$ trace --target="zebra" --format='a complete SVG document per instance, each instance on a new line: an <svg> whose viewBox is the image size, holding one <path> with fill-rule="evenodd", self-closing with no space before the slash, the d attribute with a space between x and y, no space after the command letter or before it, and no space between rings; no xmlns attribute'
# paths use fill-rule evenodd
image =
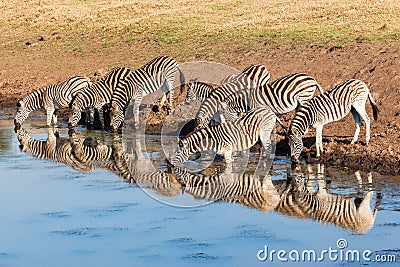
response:
<svg viewBox="0 0 400 267"><path fill-rule="evenodd" d="M269 106L275 114L279 115L287 113L295 109L299 105L301 105L313 97L314 94L317 89L323 94L323 89L314 78L306 74L299 73L295 73L283 77L275 81L250 90L242 90L231 95L225 100L222 103L224 110L224 114L227 119L231 119L235 118L237 113L246 112L251 109L258 106ZM278 118L278 121L287 133L287 129Z"/></svg>
<svg viewBox="0 0 400 267"><path fill-rule="evenodd" d="M83 91L77 94L74 98L70 104L70 114L69 121L68 125L70 129L74 128L78 123L81 118L81 111L87 108L91 108L90 116L89 122L93 122L94 118L93 108L97 109L103 128L106 128L104 124L103 107L109 104L111 100L113 92L116 88L117 84L131 73L130 69L123 67L115 67L103 78L91 85L88 90Z"/></svg>
<svg viewBox="0 0 400 267"><path fill-rule="evenodd" d="M177 167L173 167L172 172L181 185L183 193L188 193L197 199L202 199L216 201L223 201L231 203L235 203L245 205L252 208L264 211L273 211L278 204L280 200L279 194L272 182L271 178L268 174L263 177L251 172L238 173L227 171L220 174L213 175L197 174L192 174L184 168Z"/></svg>
<svg viewBox="0 0 400 267"><path fill-rule="evenodd" d="M45 108L47 117L46 122L47 126L56 125L57 123L57 119L56 110L62 108L68 108L68 107L74 96L80 92L84 91L92 84L89 78L81 76L77 76L66 79L68 80L61 83L51 85L43 87L29 94L21 100L20 98L17 102L17 110L14 121L15 129L19 129L24 121L33 110Z"/></svg>
<svg viewBox="0 0 400 267"><path fill-rule="evenodd" d="M188 83L188 90L185 98L185 102L188 104L198 99L202 102L209 97L212 92L214 91L214 87L211 85L207 83L201 82L198 81L198 79L194 79Z"/></svg>
<svg viewBox="0 0 400 267"><path fill-rule="evenodd" d="M207 127L196 131L184 138L178 141L178 148L171 160L171 163L176 166L188 160L189 156L194 153L204 150L211 150L223 154L227 165L233 161L232 154L235 151L241 151L251 147L258 141L259 137L266 148L270 146L270 135L275 124L276 118L275 114L267 107L261 107L250 111L244 116L236 120L222 124Z"/></svg>
<svg viewBox="0 0 400 267"><path fill-rule="evenodd" d="M270 74L265 66L261 65L251 65L246 68L239 74L231 78L229 82L223 84L213 91L210 95L210 97L203 102L196 116L196 130L206 127L215 113L218 111L221 101L223 101L230 95L240 90L245 89L250 90L251 88L255 88L269 82Z"/></svg>
<svg viewBox="0 0 400 267"><path fill-rule="evenodd" d="M123 153L122 149L121 140L114 140L111 145L107 145L102 143L97 140L89 144L85 144L86 139L84 140L71 128L68 133L70 142L72 149L72 153L77 160L83 164L93 165L94 169L104 169L115 174L120 177L125 181L132 181L132 176L125 161L125 159L122 155Z"/></svg>
<svg viewBox="0 0 400 267"><path fill-rule="evenodd" d="M179 71L181 85L185 84L183 74L179 67L175 59L167 56L160 56L155 58L130 74L119 84L113 93L111 104L111 130L116 130L121 126L124 119L124 113L126 108L131 100L132 98L134 101L133 111L135 122L135 127L139 126L139 106L143 98L143 97L156 91L161 88L163 93L163 94L160 104L161 107L166 100L168 92L169 94L169 112L173 112L174 86L174 81L177 71Z"/></svg>
<svg viewBox="0 0 400 267"><path fill-rule="evenodd" d="M337 121L343 118L351 111L356 124L356 130L351 144L354 144L358 139L361 123L361 117L366 125L366 144L368 145L370 138L370 119L365 109L366 100L369 99L371 105L373 110L373 118L377 120L379 110L369 91L368 87L363 81L355 79L351 79L340 84L326 92L317 96L300 106L295 115L290 125L288 134L289 136L289 143L291 150L291 157L294 162L298 162L300 154L303 148L302 137L308 130L309 127L314 127L316 130L316 141L317 157L320 157L320 152L323 152L322 139L322 130L324 125L331 122Z"/></svg>
<svg viewBox="0 0 400 267"><path fill-rule="evenodd" d="M21 127L21 128L16 131L17 138L20 144L19 148L21 151L29 154L36 158L49 159L56 163L60 163L65 164L71 167L76 170L81 171L92 171L94 168L92 164L83 163L76 159L72 151L73 151L72 147L68 139L62 138L57 138L52 128L48 128L48 135L47 140L43 141L32 138L28 132Z"/></svg>
<svg viewBox="0 0 400 267"><path fill-rule="evenodd" d="M319 164L317 175L313 174L311 166L308 166L308 173L295 171L289 178L287 186L280 194L282 198L276 208L276 211L291 216L302 218L311 218L318 221L333 224L337 226L342 227L357 233L364 233L371 229L374 224L381 198L380 194L377 195L374 211L372 211L370 204L374 193L373 191L361 192L362 184L362 179L359 171L355 172L357 180L359 192L361 198L352 199L344 196L328 193L326 189L326 182L324 178L324 166ZM372 174L368 172L368 183L372 184ZM316 180L318 184L318 191L315 192L313 184Z"/></svg>
<svg viewBox="0 0 400 267"><path fill-rule="evenodd" d="M185 99L185 103L189 104L197 99L198 99L202 102L204 102L204 100L210 96L210 95L215 89L213 86L207 83L198 81L198 77L194 79L190 80L188 84L188 90ZM236 75L231 74L226 77L222 79L220 83L221 85L235 80Z"/></svg>

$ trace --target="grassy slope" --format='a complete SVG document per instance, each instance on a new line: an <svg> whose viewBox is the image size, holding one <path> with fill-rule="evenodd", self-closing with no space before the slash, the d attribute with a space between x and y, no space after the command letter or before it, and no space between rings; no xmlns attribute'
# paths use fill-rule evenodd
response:
<svg viewBox="0 0 400 267"><path fill-rule="evenodd" d="M53 32L58 32L56 45L52 45L50 52L63 49L82 54L100 54L104 49L122 44L135 44L139 42L150 44L155 53L166 50L185 59L212 56L218 44L230 43L234 46L250 46L255 48L267 44L277 46L288 43L297 44L311 44L319 46L339 46L354 39L383 40L398 40L400 36L400 2L396 0L381 1L359 0L323 0L309 1L301 0L296 2L285 0L255 1L204 1L200 4L193 0L165 1L161 3L151 0L125 1L107 0L65 0L56 5L49 1L38 0L20 1L13 0L0 3L0 50L11 50L17 47L24 47L25 42L35 40L41 35L50 36Z"/></svg>

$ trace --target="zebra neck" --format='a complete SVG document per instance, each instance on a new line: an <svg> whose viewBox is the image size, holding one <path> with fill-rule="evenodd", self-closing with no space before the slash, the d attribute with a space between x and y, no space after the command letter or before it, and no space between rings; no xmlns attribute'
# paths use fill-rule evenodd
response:
<svg viewBox="0 0 400 267"><path fill-rule="evenodd" d="M296 113L295 117L294 118L291 123L289 131L292 132L296 132L298 136L302 136L307 132L309 127L313 126L316 120L316 113L313 109L307 108L309 109L302 109Z"/></svg>
<svg viewBox="0 0 400 267"><path fill-rule="evenodd" d="M219 104L217 99L213 97L206 99L201 106L196 116L196 118L200 118L199 117L209 120L207 121L211 120L211 117L217 112Z"/></svg>
<svg viewBox="0 0 400 267"><path fill-rule="evenodd" d="M25 108L30 111L36 110L42 108L44 108L44 103L43 96L44 98L44 93L47 89L47 87L45 87L33 92L24 98L23 101L25 105Z"/></svg>

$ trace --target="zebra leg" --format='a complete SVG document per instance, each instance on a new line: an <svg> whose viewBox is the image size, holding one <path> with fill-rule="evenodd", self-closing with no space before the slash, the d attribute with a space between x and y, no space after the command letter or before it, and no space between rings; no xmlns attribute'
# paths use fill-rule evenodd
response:
<svg viewBox="0 0 400 267"><path fill-rule="evenodd" d="M225 157L226 164L230 164L234 160L232 154L233 153L232 146L230 145L225 145L223 149L224 159Z"/></svg>
<svg viewBox="0 0 400 267"><path fill-rule="evenodd" d="M363 119L366 125L366 145L370 144L369 143L370 137L370 119L365 109L365 101L364 103L358 102L354 102L353 105L354 109L358 112L359 116ZM361 120L360 123L361 125Z"/></svg>
<svg viewBox="0 0 400 267"><path fill-rule="evenodd" d="M52 119L52 123L53 125L57 125L57 111L59 110L55 109L55 111L53 113Z"/></svg>
<svg viewBox="0 0 400 267"><path fill-rule="evenodd" d="M316 151L317 149L316 156L319 157L320 157L321 152L323 152L322 137L322 133L323 127L324 126L320 125L316 127Z"/></svg>
<svg viewBox="0 0 400 267"><path fill-rule="evenodd" d="M55 108L51 106L49 107L50 106L46 107L46 115L47 119L46 122L47 126L51 126L51 124L53 120L53 116L55 109Z"/></svg>
<svg viewBox="0 0 400 267"><path fill-rule="evenodd" d="M353 116L354 120L356 124L356 128L353 139L351 142L351 144L355 144L353 143L357 142L360 130L361 124L361 120L360 116L357 111L353 108L351 108L351 112Z"/></svg>
<svg viewBox="0 0 400 267"><path fill-rule="evenodd" d="M169 104L168 113L172 113L174 110L173 104L174 98L174 77L171 78L173 79L167 79L166 84L167 86L166 90L165 95L169 92Z"/></svg>
<svg viewBox="0 0 400 267"><path fill-rule="evenodd" d="M134 99L133 106L134 123L134 127L137 128L139 125L139 107L143 97L143 95L139 95Z"/></svg>
<svg viewBox="0 0 400 267"><path fill-rule="evenodd" d="M87 124L88 122L87 126L92 127L93 127L95 118L95 109L91 107L89 110L89 114Z"/></svg>
<svg viewBox="0 0 400 267"><path fill-rule="evenodd" d="M99 118L101 125L101 129L105 129L104 118L103 112L103 108L101 107L102 108L97 108L98 114L99 114Z"/></svg>
<svg viewBox="0 0 400 267"><path fill-rule="evenodd" d="M271 129L267 127L268 128L265 128L261 129L260 134L260 138L262 143L264 147L263 155L270 156L272 152L272 147L270 135L271 133Z"/></svg>

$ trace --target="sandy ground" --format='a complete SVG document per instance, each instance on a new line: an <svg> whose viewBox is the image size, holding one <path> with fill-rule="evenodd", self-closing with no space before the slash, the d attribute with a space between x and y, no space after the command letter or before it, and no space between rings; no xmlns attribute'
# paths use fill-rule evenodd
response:
<svg viewBox="0 0 400 267"><path fill-rule="evenodd" d="M328 165L339 165L367 171L371 170L385 174L400 174L400 57L400 42L393 43L358 41L342 47L323 48L304 45L272 48L265 44L265 50L259 51L238 51L230 48L228 43L225 50L226 59L223 63L238 69L242 69L251 64L263 64L268 67L271 74L271 81L290 73L301 72L314 76L321 85L326 90L348 79L355 78L365 81L369 87L373 97L380 110L378 121L371 121L371 140L369 146L365 146L365 126L361 130L359 141L356 145L349 145L355 130L355 125L351 114L340 122L332 123L324 127L323 137L325 152L321 160ZM13 63L0 70L0 105L3 115L8 112L12 114L16 99L21 98L30 92L40 87L65 80L68 76L79 75L85 75L94 78L106 73L110 67L118 65L126 56L126 52L141 57L133 57L131 68L139 66L150 60L153 56L146 56L146 47L142 44L110 49L105 57L92 57L88 55L81 57L67 53L62 56L61 67L49 71L47 62L51 59L42 56L44 52L41 48L29 47L6 55L6 60ZM302 158L315 162L315 150L314 139L315 133L312 129L305 137L304 142L306 146ZM165 110L161 109L156 113L150 113L148 123L148 131L155 132L159 130L166 114ZM277 153L285 155L289 153L287 142L278 126L277 145ZM175 96L177 105L183 101L185 92L181 94L177 90ZM282 117L285 124L289 125L294 112ZM372 119L372 108L367 102L367 111ZM179 63L184 62L178 56L170 55L175 57ZM197 60L213 61L212 57ZM59 60L56 56L50 60ZM236 58L232 64L231 58ZM187 120L192 116L188 115Z"/></svg>

